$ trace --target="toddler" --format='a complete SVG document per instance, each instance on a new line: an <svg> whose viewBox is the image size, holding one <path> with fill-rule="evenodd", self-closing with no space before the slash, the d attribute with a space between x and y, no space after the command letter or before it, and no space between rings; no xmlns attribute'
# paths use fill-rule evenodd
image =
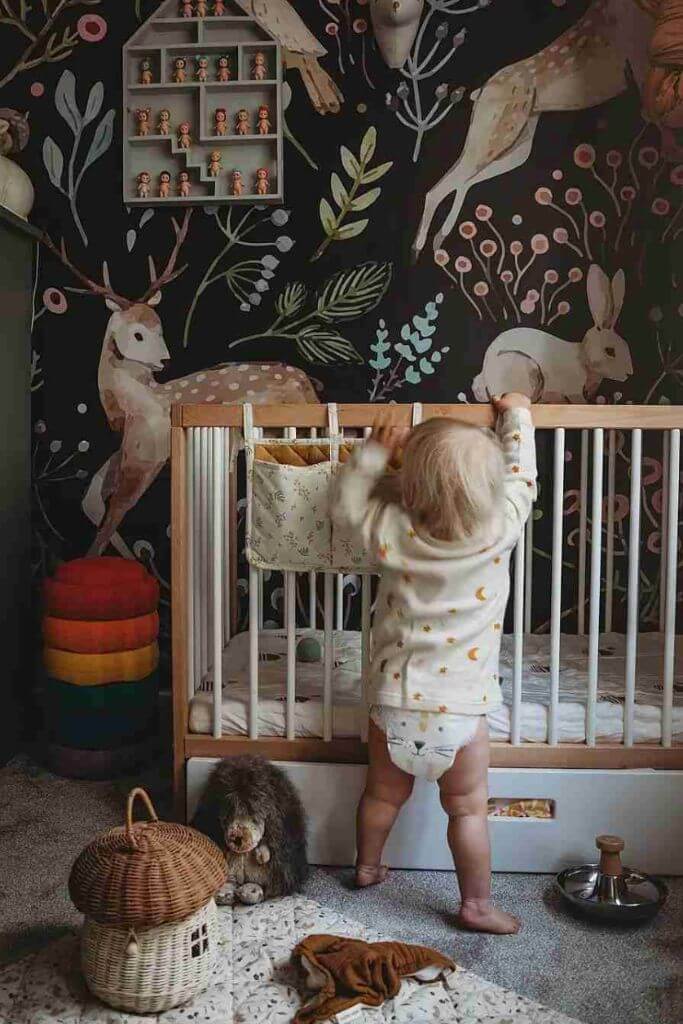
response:
<svg viewBox="0 0 683 1024"><path fill-rule="evenodd" d="M357 812L356 885L363 887L384 881L388 870L380 863L383 846L401 808L411 793L415 776L438 781L442 805L449 819L447 834L459 881L461 904L458 920L462 927L496 933L517 932L519 920L490 905L490 852L487 820L489 747L486 713L502 703L498 666L502 627L509 591L509 558L529 515L536 493L534 434L527 396L512 393L492 400L498 416L496 434L450 419L434 418L410 430L380 426L340 471L332 513L336 523L357 529L381 567L374 622L370 685L369 763L366 787ZM393 481L394 493L379 485L388 464L402 448L401 469Z"/></svg>

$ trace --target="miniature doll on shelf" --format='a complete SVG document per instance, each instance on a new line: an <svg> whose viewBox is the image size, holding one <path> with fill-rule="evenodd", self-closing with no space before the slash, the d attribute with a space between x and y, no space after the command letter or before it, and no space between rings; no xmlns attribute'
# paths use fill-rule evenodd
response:
<svg viewBox="0 0 683 1024"><path fill-rule="evenodd" d="M256 195L266 195L269 191L269 174L268 170L264 168L259 168L256 173Z"/></svg>
<svg viewBox="0 0 683 1024"><path fill-rule="evenodd" d="M198 82L205 82L208 80L209 58L204 56L198 56L196 59L196 66L195 77Z"/></svg>
<svg viewBox="0 0 683 1024"><path fill-rule="evenodd" d="M241 196L243 192L244 188L242 176L240 171L235 169L232 173L231 184L231 192L233 196Z"/></svg>
<svg viewBox="0 0 683 1024"><path fill-rule="evenodd" d="M170 121L171 115L170 110L164 108L159 111L159 118L157 128L159 134L167 137L170 133Z"/></svg>
<svg viewBox="0 0 683 1024"><path fill-rule="evenodd" d="M185 198L189 197L191 194L190 176L188 171L180 171L178 178L178 192L180 197Z"/></svg>
<svg viewBox="0 0 683 1024"><path fill-rule="evenodd" d="M192 0L181 0L181 13L182 17L186 18L190 18L194 17L193 4Z"/></svg>
<svg viewBox="0 0 683 1024"><path fill-rule="evenodd" d="M227 113L226 108L217 108L214 113L214 130L216 135L220 136L224 136L228 134Z"/></svg>
<svg viewBox="0 0 683 1024"><path fill-rule="evenodd" d="M247 110L242 107L237 113L235 123L235 130L237 135L242 135L242 136L250 134L251 128L249 114Z"/></svg>
<svg viewBox="0 0 683 1024"><path fill-rule="evenodd" d="M159 198L168 198L170 195L170 191L171 175L169 171L162 171L159 176Z"/></svg>
<svg viewBox="0 0 683 1024"><path fill-rule="evenodd" d="M147 85L152 84L153 80L152 64L150 58L143 58L140 62L140 83L143 85Z"/></svg>
<svg viewBox="0 0 683 1024"><path fill-rule="evenodd" d="M220 151L215 150L210 153L208 173L211 177L218 177L222 169L221 164L221 159L222 159Z"/></svg>
<svg viewBox="0 0 683 1024"><path fill-rule="evenodd" d="M257 51L254 55L252 69L252 79L259 81L266 79L267 75L267 71L265 54L261 51Z"/></svg>
<svg viewBox="0 0 683 1024"><path fill-rule="evenodd" d="M139 108L135 110L136 128L136 134L139 136L145 136L149 135L150 127L150 122L151 108L147 107L148 108Z"/></svg>
<svg viewBox="0 0 683 1024"><path fill-rule="evenodd" d="M258 134L263 135L268 135L271 130L270 114L268 106L263 105L258 108Z"/></svg>
<svg viewBox="0 0 683 1024"><path fill-rule="evenodd" d="M215 0L213 11L214 16L219 17L225 15L225 5L223 0Z"/></svg>
<svg viewBox="0 0 683 1024"><path fill-rule="evenodd" d="M151 179L151 175L149 171L141 171L137 176L137 181L136 190L138 198L147 199L150 193Z"/></svg>
<svg viewBox="0 0 683 1024"><path fill-rule="evenodd" d="M208 12L208 5L207 0L197 0L196 5L196 13L197 17L202 18L206 17Z"/></svg>
<svg viewBox="0 0 683 1024"><path fill-rule="evenodd" d="M173 62L173 71L172 78L173 82L183 84L186 80L187 59L184 57L176 57Z"/></svg>
<svg viewBox="0 0 683 1024"><path fill-rule="evenodd" d="M231 75L230 62L228 56L225 55L218 58L217 63L217 81L222 82L230 81Z"/></svg>
<svg viewBox="0 0 683 1024"><path fill-rule="evenodd" d="M189 149L192 143L191 136L191 125L187 122L182 122L178 128L178 144L181 149Z"/></svg>

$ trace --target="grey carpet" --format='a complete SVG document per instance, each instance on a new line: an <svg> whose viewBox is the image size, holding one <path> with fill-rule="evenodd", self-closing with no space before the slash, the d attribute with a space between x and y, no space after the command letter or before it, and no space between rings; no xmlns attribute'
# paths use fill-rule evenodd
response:
<svg viewBox="0 0 683 1024"><path fill-rule="evenodd" d="M683 879L670 881L670 900L656 922L636 930L601 929L569 916L557 900L550 876L494 875L494 893L500 905L521 915L524 929L519 936L500 938L460 933L451 926L457 893L453 874L395 871L384 885L361 893L349 890L350 872L315 870L307 889L307 896L394 936L435 946L484 977L591 1024L679 1024L683 1018ZM121 779L114 782L80 782L59 779L22 756L0 771L0 963L17 959L77 925L79 919L68 899L66 884L71 863L85 843L101 829L121 823L125 796L133 780L148 787L161 815L168 814L167 763L157 763L135 780Z"/></svg>

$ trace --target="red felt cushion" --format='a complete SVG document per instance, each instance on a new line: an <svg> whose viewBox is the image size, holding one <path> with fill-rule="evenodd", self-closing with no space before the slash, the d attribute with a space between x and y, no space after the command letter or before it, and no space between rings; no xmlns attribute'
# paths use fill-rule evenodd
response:
<svg viewBox="0 0 683 1024"><path fill-rule="evenodd" d="M90 621L127 619L151 613L157 609L159 598L159 587L157 581L148 575L141 578L119 581L115 584L111 581L86 584L72 584L59 579L45 579L44 586L45 612L52 617Z"/></svg>
<svg viewBox="0 0 683 1024"><path fill-rule="evenodd" d="M149 577L148 572L139 562L119 557L101 556L103 557L84 557L62 563L55 572L54 579L71 584L77 584L107 586L114 586Z"/></svg>
<svg viewBox="0 0 683 1024"><path fill-rule="evenodd" d="M104 653L130 650L146 646L157 639L159 627L158 612L133 618L104 621L88 621L58 618L47 616L43 617L43 635L46 646L64 651L84 653Z"/></svg>

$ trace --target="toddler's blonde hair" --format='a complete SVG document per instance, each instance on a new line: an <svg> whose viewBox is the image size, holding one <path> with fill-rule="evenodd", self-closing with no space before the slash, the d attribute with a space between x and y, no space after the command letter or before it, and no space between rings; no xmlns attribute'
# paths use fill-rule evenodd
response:
<svg viewBox="0 0 683 1024"><path fill-rule="evenodd" d="M501 447L496 437L490 432L453 419L436 417L428 420L414 428L405 445L400 476L402 503L416 528L422 527L435 539L447 541L465 541L491 532L499 521L503 502L504 461Z"/></svg>

